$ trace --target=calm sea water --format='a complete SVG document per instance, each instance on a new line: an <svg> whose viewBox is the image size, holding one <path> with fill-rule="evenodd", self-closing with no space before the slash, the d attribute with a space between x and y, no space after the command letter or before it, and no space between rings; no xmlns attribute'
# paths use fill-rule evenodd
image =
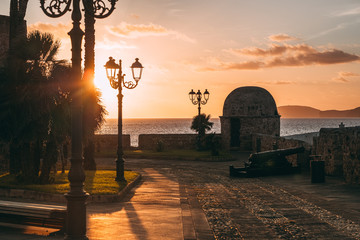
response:
<svg viewBox="0 0 360 240"><path fill-rule="evenodd" d="M138 146L138 134L171 134L192 133L196 133L190 129L192 119L183 119L123 119L123 134L130 134L131 138L131 146ZM360 126L360 118L334 119L323 119L281 119L280 136L286 136L311 132L317 132L322 128L337 128L342 121L346 127L355 126ZM97 133L100 134L117 134L117 119L107 119L106 123L102 127ZM215 123L211 132L220 133L220 119L215 118L210 120Z"/></svg>

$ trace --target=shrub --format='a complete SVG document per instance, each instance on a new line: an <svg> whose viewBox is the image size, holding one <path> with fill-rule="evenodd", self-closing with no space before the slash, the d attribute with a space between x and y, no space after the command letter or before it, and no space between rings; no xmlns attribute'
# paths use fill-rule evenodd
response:
<svg viewBox="0 0 360 240"><path fill-rule="evenodd" d="M163 152L165 147L164 146L164 142L162 140L158 140L160 141L157 141L156 146L156 151L159 152Z"/></svg>

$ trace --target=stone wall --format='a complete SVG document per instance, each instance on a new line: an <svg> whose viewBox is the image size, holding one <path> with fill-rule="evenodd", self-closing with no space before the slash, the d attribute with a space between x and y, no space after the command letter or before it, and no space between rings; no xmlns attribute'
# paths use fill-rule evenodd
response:
<svg viewBox="0 0 360 240"><path fill-rule="evenodd" d="M159 144L162 144L162 146L165 150L174 149L196 149L197 143L197 134L139 134L139 144L138 148L144 150L156 150ZM117 135L95 135L95 146L96 152L100 152L116 151L117 147ZM130 135L123 135L123 149L130 149ZM220 133L215 135L221 137Z"/></svg>
<svg viewBox="0 0 360 240"><path fill-rule="evenodd" d="M252 143L252 134L264 134L276 136L280 136L280 115L278 114L275 101L271 94L265 89L253 86L247 86L243 87L240 87L232 91L227 97L224 103L223 110L223 116L220 116L221 123L222 143L223 148L227 150L238 150L249 151L253 148Z"/></svg>
<svg viewBox="0 0 360 240"><path fill-rule="evenodd" d="M146 150L156 150L159 144L163 145L164 149L168 150L169 149L196 149L197 134L140 134L139 137L139 149Z"/></svg>
<svg viewBox="0 0 360 240"><path fill-rule="evenodd" d="M276 136L280 136L280 125L279 116L274 116L270 117L221 117L221 130L223 137L223 145L227 149L232 148L231 139L232 129L231 123L231 119L239 119L239 126L240 124L239 131L239 149L244 150L249 150L253 149L252 140L252 134L256 133L257 134L263 134Z"/></svg>
<svg viewBox="0 0 360 240"><path fill-rule="evenodd" d="M273 136L269 135L257 134L253 134L252 137L253 152L259 152L272 150L277 149L283 149L299 147L304 147L306 152L288 156L286 157L289 162L294 166L299 166L303 169L309 169L309 157L312 148L311 145L303 141L291 139L286 139L282 137Z"/></svg>
<svg viewBox="0 0 360 240"><path fill-rule="evenodd" d="M95 135L95 152L115 152L117 151L118 141L118 135L116 134L110 134L106 135ZM123 149L128 150L126 149L130 149L130 135L123 135L122 138Z"/></svg>
<svg viewBox="0 0 360 240"><path fill-rule="evenodd" d="M324 128L320 130L319 138L314 138L314 142L313 155L320 155L321 159L325 161L325 171L327 175L339 176L343 176L346 182L351 183L360 183L360 127L344 127L340 128Z"/></svg>
<svg viewBox="0 0 360 240"><path fill-rule="evenodd" d="M314 137L318 137L319 136L319 132L307 132L309 133L298 134L285 136L281 136L286 139L291 139L303 141L311 145L313 145L313 143Z"/></svg>

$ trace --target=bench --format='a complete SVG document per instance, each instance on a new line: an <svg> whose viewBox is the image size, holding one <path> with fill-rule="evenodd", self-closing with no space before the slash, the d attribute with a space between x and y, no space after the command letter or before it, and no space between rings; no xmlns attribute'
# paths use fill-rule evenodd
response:
<svg viewBox="0 0 360 240"><path fill-rule="evenodd" d="M0 222L16 224L36 226L40 227L53 228L64 230L65 226L66 212L66 206L40 204L10 201L6 201L0 200Z"/></svg>

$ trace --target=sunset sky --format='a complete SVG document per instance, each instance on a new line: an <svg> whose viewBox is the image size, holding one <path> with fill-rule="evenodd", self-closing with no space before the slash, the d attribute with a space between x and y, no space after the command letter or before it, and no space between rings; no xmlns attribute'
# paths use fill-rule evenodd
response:
<svg viewBox="0 0 360 240"><path fill-rule="evenodd" d="M123 60L123 69L127 76L131 78L130 66L137 56L144 67L143 78L134 90L124 90L124 101L123 114L124 118L180 118L191 117L197 114L197 107L190 103L188 93L191 89L211 92L209 101L201 110L213 117L221 116L223 104L228 94L236 88L243 86L258 86L267 89L273 96L278 106L291 105L307 105L321 110L336 109L342 110L360 107L360 1L356 0L224 0L220 1L216 0L118 0L116 9L110 17L96 20L96 74L95 83L102 93L102 99L109 113L108 118L117 118L117 91L111 88L103 66L110 56ZM62 42L59 58L70 59L70 40L67 33L71 28L70 12L60 18L53 19L46 16L42 11L38 0L29 0L26 17L29 31L36 29L52 33ZM9 15L10 0L0 1L0 15Z"/></svg>

